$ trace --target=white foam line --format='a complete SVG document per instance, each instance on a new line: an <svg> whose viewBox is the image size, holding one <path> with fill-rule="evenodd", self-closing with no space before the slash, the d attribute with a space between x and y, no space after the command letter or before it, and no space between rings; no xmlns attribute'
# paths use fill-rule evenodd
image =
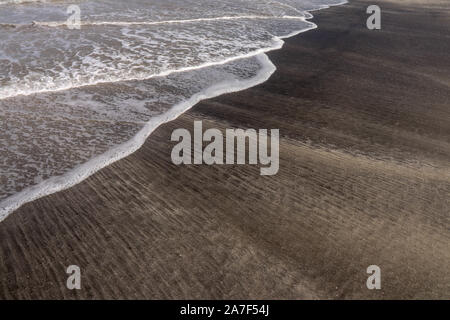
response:
<svg viewBox="0 0 450 320"><path fill-rule="evenodd" d="M307 12L311 12L318 11L323 9L327 9L332 7L337 6L343 5L349 3L349 0L344 0L338 3L326 5L321 5L319 8L307 10ZM311 16L312 17L313 17L312 13Z"/></svg>
<svg viewBox="0 0 450 320"><path fill-rule="evenodd" d="M103 168L135 152L142 146L153 131L163 124L174 120L202 100L213 98L223 94L244 90L252 87L267 81L276 70L275 66L264 52L231 59L227 62L253 56L257 57L263 66L256 76L248 80L238 80L216 84L194 95L187 100L174 106L167 112L162 115L153 118L130 140L109 150L103 154L92 159L74 168L65 174L52 177L34 186L29 187L18 193L0 202L0 222L4 220L7 216L24 204L45 196L67 189L81 182ZM284 41L282 39L316 28L318 26L312 23L311 27L295 32L288 36L278 37L279 49L283 46ZM345 1L332 6L348 3Z"/></svg>
<svg viewBox="0 0 450 320"><path fill-rule="evenodd" d="M273 2L274 2L280 5L288 8L294 11L303 15L306 13L290 5L274 0Z"/></svg>
<svg viewBox="0 0 450 320"><path fill-rule="evenodd" d="M258 20L281 19L303 20L310 17L308 16L299 17L295 16L260 16L251 15L247 16L229 16L209 18L203 18L180 20L149 21L84 21L80 22L80 26L121 26L144 25L152 25L179 24L203 22L229 21L238 20ZM63 27L67 27L67 21L34 21L30 24L22 24L0 23L0 27L10 27L14 28L36 26L54 28Z"/></svg>
<svg viewBox="0 0 450 320"><path fill-rule="evenodd" d="M249 15L247 16L229 16L209 18L203 18L180 20L151 21L91 21L81 22L81 26L118 26L141 25L155 25L176 24L193 23L202 22L206 22L242 20L248 19L249 20L254 19L258 20L259 19L263 20L274 19L297 19L301 20L305 17L285 16L261 16ZM66 26L68 22L53 21L55 22L42 22L34 21L33 25L43 26L50 27L57 27Z"/></svg>

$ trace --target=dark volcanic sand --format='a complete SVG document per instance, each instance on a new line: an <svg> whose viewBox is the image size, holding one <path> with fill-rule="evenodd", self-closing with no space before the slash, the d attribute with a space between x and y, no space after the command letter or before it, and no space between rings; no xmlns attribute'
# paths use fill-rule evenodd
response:
<svg viewBox="0 0 450 320"><path fill-rule="evenodd" d="M436 6L402 2L379 2L383 10L382 31L370 31L365 28L366 8L373 1L352 1L351 4L315 13L319 28L288 40L284 49L270 54L279 71L267 82L252 89L203 102L178 119L159 128L138 152L102 170L76 187L27 204L0 224L0 298L370 298L450 298L450 22L450 11ZM274 177L261 177L257 166L174 166L170 160L172 130L181 127L192 129L194 120L204 119L204 127L279 128L282 136L280 148L280 172ZM82 291L70 291L65 288L67 265L78 264L82 270ZM380 265L382 272L382 290L370 291L366 288L366 268L372 264Z"/></svg>

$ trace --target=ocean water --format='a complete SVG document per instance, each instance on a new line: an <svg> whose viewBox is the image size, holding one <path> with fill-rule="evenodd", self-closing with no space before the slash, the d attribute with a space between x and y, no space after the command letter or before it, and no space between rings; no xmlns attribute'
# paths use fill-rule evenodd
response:
<svg viewBox="0 0 450 320"><path fill-rule="evenodd" d="M282 47L282 39L317 27L308 20L312 17L309 12L346 2L341 0L102 0L71 1L60 0L0 0L0 161L0 221L24 203L74 185L103 167L137 150L157 126L173 119L203 99L251 87L268 79L276 69L264 53ZM80 7L81 29L68 29L66 22L71 14L67 10L72 4Z"/></svg>

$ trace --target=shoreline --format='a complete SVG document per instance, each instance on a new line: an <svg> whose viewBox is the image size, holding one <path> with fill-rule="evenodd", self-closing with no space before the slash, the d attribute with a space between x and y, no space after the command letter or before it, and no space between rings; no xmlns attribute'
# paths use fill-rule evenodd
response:
<svg viewBox="0 0 450 320"><path fill-rule="evenodd" d="M264 64L262 68L254 78L234 84L217 83L203 91L194 95L187 100L179 104L175 105L167 112L159 116L154 117L148 122L144 126L132 139L111 149L106 152L70 170L65 175L52 177L35 186L29 187L18 193L11 196L0 202L0 223L16 210L25 204L40 198L62 191L66 190L80 183L102 169L132 154L138 150L158 127L166 123L174 120L203 100L214 98L223 94L236 92L247 89L267 81L276 70L276 68L264 53L254 56Z"/></svg>
<svg viewBox="0 0 450 320"><path fill-rule="evenodd" d="M448 30L450 12L410 7L408 13L403 13L402 6L392 1L383 1L383 28L380 33L365 29L365 9L370 1L357 0L347 5L318 12L315 18L320 28L287 40L284 48L268 55L278 69L269 80L255 87L201 102L176 119L158 127L140 149L131 155L104 168L74 187L25 204L0 224L0 299L384 299L448 299L450 290L449 213L450 185L448 160L450 155L448 106L450 94L448 73L441 66L450 65L449 46L440 30ZM194 120L202 120L205 128L280 128L280 172L274 177L260 177L258 166L243 165L223 166L176 166L172 164L170 135L176 127L192 130ZM67 265L78 264L82 271L82 290L70 291L65 288ZM367 266L377 264L382 269L382 290L366 290Z"/></svg>
<svg viewBox="0 0 450 320"><path fill-rule="evenodd" d="M51 177L36 185L27 188L0 201L0 223L16 210L25 204L40 198L68 189L80 183L100 170L136 152L145 142L154 130L165 123L173 120L203 100L210 99L228 93L236 92L247 89L267 81L276 69L266 54L276 50L281 50L285 42L283 40L317 28L317 25L307 20L315 18L309 13L347 4L348 0L344 0L340 3L332 5L325 5L321 8L304 12L308 15L304 18L295 18L310 23L309 27L292 33L288 35L273 38L275 46L270 48L263 48L252 53L227 59L218 63L210 63L190 68L185 68L153 76L149 78L163 77L173 73L180 73L204 68L217 65L223 65L235 61L255 57L262 62L263 67L253 79L242 81L241 85L230 84L225 89L223 83L218 83L198 93L181 103L173 106L165 113L152 119L139 130L132 139L114 147L106 152L95 157L90 160L71 169L62 175ZM73 88L63 88L51 92L63 91ZM97 83L82 85L87 86L102 84L102 82ZM128 79L125 81L138 80L145 80L150 78L144 79Z"/></svg>

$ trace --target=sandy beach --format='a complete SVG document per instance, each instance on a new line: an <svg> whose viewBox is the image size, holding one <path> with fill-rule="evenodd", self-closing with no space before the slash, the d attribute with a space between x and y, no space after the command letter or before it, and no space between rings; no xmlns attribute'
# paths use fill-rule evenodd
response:
<svg viewBox="0 0 450 320"><path fill-rule="evenodd" d="M286 40L285 48L268 54L278 70L267 82L253 88L202 102L175 120L159 127L138 152L103 169L74 187L24 205L0 223L0 299L450 299L450 35L450 9L446 1L376 1L382 9L382 30L368 30L366 9L373 1L357 0L349 4L315 12L313 21L320 27ZM276 176L261 176L258 165L174 165L171 160L173 130L183 127L191 131L195 120L202 120L205 128L280 129L280 169ZM81 266L83 289L71 291L66 288L66 268L70 265ZM368 290L366 268L378 264L382 273L382 290Z"/></svg>

